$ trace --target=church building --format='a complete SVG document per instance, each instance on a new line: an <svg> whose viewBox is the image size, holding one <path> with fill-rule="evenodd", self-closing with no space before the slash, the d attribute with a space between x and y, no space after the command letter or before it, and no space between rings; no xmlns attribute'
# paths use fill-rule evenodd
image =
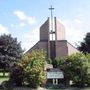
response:
<svg viewBox="0 0 90 90"><path fill-rule="evenodd" d="M56 58L61 57L67 56L72 54L75 53L79 52L78 50L65 39L65 28L62 23L59 22L55 16L53 19L53 15L52 10L53 10L55 9L51 6L52 7L48 9L51 11L51 18L48 18L42 26L41 24L40 31L40 39L32 48L28 50L28 52L32 52L32 50L38 49L42 49L46 51L47 53L47 58L53 59L52 60Z"/></svg>
<svg viewBox="0 0 90 90"><path fill-rule="evenodd" d="M53 61L55 60L55 58L63 57L66 56L76 53L80 52L79 51L65 39L65 28L62 23L60 23L58 19L55 16L53 19L52 11L54 8L53 9L51 5L51 8L49 8L51 11L51 18L49 18L41 25L40 30L40 39L32 48L28 50L28 52L32 52L32 50L38 49L42 49L46 51L47 53L47 58L49 58ZM46 64L44 69L46 72L47 80L46 85L49 85L49 83L52 87L52 83L54 85L62 84L65 84L66 82L65 78L63 77L65 76L63 72L64 71L59 70L61 69L55 68L57 67L54 62L52 62L52 66L51 64Z"/></svg>
<svg viewBox="0 0 90 90"><path fill-rule="evenodd" d="M71 54L79 52L78 50L65 39L65 28L62 23L59 22L55 16L53 19L53 21L49 18L47 19L43 25L41 25L40 30L40 39L32 48L27 51L30 52L33 50L38 49L42 49L46 51L47 53L47 57L53 59L57 57L58 58L59 57L68 56L66 55L71 55Z"/></svg>

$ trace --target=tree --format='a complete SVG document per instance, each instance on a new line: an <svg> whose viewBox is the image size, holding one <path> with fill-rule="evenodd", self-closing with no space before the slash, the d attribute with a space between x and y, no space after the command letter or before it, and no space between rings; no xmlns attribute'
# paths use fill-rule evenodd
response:
<svg viewBox="0 0 90 90"><path fill-rule="evenodd" d="M78 49L85 54L88 53L90 53L90 32L86 34L86 36L80 44L80 46L78 46Z"/></svg>
<svg viewBox="0 0 90 90"><path fill-rule="evenodd" d="M28 84L30 87L35 88L40 85L45 81L45 74L44 70L45 58L45 52L42 50L34 50L36 51L32 51L32 53L28 55L32 58L29 58L30 64L29 62L25 69L25 80Z"/></svg>
<svg viewBox="0 0 90 90"><path fill-rule="evenodd" d="M78 86L84 86L85 84L90 85L90 79L89 81L90 77L88 73L88 67L87 63L88 59L87 58L84 54L78 53L62 58L58 59L57 62L59 68L64 71L65 75L67 81L71 81L69 80L73 81L74 84Z"/></svg>
<svg viewBox="0 0 90 90"><path fill-rule="evenodd" d="M18 59L20 59L22 55L23 49L22 51L21 44L20 42L17 42L17 38L14 38L10 35L3 34L5 35L1 35L0 38L0 68L5 69L11 67L14 63L18 61Z"/></svg>
<svg viewBox="0 0 90 90"><path fill-rule="evenodd" d="M21 86L23 85L24 73L24 71L22 67L17 64L15 64L12 68L10 72L10 76L9 83L10 81L12 85Z"/></svg>
<svg viewBox="0 0 90 90"><path fill-rule="evenodd" d="M46 80L45 75L44 69L45 61L45 52L42 50L34 50L36 51L32 51L32 53L28 53L24 54L22 58L19 63L18 63L16 68L14 69L13 70L11 74L11 80L15 80L12 82L17 84L15 85L19 85L18 82L19 80L20 82L19 81L20 85L22 82L22 84L30 86L32 88L36 88L38 86L42 85L45 81ZM18 74L14 73L18 71Z"/></svg>

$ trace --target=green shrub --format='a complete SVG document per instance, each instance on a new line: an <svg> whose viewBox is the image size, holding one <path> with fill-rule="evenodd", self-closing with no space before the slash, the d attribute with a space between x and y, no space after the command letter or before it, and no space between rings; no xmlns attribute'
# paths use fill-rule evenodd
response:
<svg viewBox="0 0 90 90"><path fill-rule="evenodd" d="M11 81L14 81L12 82L18 86L21 86L23 83L23 85L27 85L32 88L36 88L41 85L43 84L46 79L44 70L45 60L46 59L45 56L45 52L42 50L34 50L36 51L32 51L32 53L28 53L23 56L19 63L17 63L17 65L13 67L11 73L10 72L10 77Z"/></svg>
<svg viewBox="0 0 90 90"><path fill-rule="evenodd" d="M68 79L70 82L70 80L74 82L73 83L77 86L84 86L89 85L90 81L90 77L88 73L88 62L87 64L88 59L85 55L80 53L75 53L77 54L73 54L69 56L62 58L56 59L57 63L57 66L64 71L66 79Z"/></svg>
<svg viewBox="0 0 90 90"><path fill-rule="evenodd" d="M11 70L10 75L10 80L8 81L10 81L16 86L22 86L23 82L24 74L23 76L24 72L23 69L19 66L18 65L14 66Z"/></svg>

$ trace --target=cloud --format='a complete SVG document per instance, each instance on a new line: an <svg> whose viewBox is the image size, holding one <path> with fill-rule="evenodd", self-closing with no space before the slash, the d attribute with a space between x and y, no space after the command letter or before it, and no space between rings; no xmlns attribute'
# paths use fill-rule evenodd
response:
<svg viewBox="0 0 90 90"><path fill-rule="evenodd" d="M79 42L83 40L84 37L88 30L86 30L85 26L87 26L87 22L86 24L84 20L81 20L76 18L72 20L68 19L70 20L63 20L61 21L65 27L66 34L66 38L69 42L75 46L76 43L79 44Z"/></svg>
<svg viewBox="0 0 90 90"><path fill-rule="evenodd" d="M8 30L9 29L1 24L0 25L0 34L5 34L3 33L8 34L9 33Z"/></svg>
<svg viewBox="0 0 90 90"><path fill-rule="evenodd" d="M13 29L15 26L14 24L10 24L10 25Z"/></svg>
<svg viewBox="0 0 90 90"><path fill-rule="evenodd" d="M28 17L27 20L28 24L35 24L36 22L36 21L35 17Z"/></svg>
<svg viewBox="0 0 90 90"><path fill-rule="evenodd" d="M74 21L78 24L82 24L83 22L79 19L75 19Z"/></svg>
<svg viewBox="0 0 90 90"><path fill-rule="evenodd" d="M26 49L26 52L28 50L39 41L39 28L37 28L33 29L33 30L28 32L23 35L22 39L24 39L22 43L22 47Z"/></svg>
<svg viewBox="0 0 90 90"><path fill-rule="evenodd" d="M22 21L19 25L20 27L24 27L25 25L24 21L23 23Z"/></svg>
<svg viewBox="0 0 90 90"><path fill-rule="evenodd" d="M14 11L14 15L15 15L22 21L31 25L37 24L36 23L36 18L35 17L26 15L26 13L22 11L16 10L18 11ZM22 25L21 24L21 26L22 26Z"/></svg>
<svg viewBox="0 0 90 90"><path fill-rule="evenodd" d="M25 22L21 22L18 24L10 24L10 27L13 28L18 28L16 29L21 28L22 28L27 24Z"/></svg>
<svg viewBox="0 0 90 90"><path fill-rule="evenodd" d="M24 12L20 11L14 11L14 14L21 20L25 20L27 17Z"/></svg>
<svg viewBox="0 0 90 90"><path fill-rule="evenodd" d="M76 28L72 28L66 27L66 38L69 42L75 46L76 42L78 45L79 42L83 40L85 33L79 29L77 30Z"/></svg>

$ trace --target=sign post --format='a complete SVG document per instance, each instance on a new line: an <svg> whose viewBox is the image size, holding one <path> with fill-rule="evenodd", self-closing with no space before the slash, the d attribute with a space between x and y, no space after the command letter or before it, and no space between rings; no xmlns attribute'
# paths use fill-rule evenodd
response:
<svg viewBox="0 0 90 90"><path fill-rule="evenodd" d="M64 77L64 76L63 72L59 70L60 71L56 71L52 70L54 71L48 71L47 74L47 79L52 79L53 80L52 84L53 82L53 85L58 85L58 81L59 79L63 79Z"/></svg>

